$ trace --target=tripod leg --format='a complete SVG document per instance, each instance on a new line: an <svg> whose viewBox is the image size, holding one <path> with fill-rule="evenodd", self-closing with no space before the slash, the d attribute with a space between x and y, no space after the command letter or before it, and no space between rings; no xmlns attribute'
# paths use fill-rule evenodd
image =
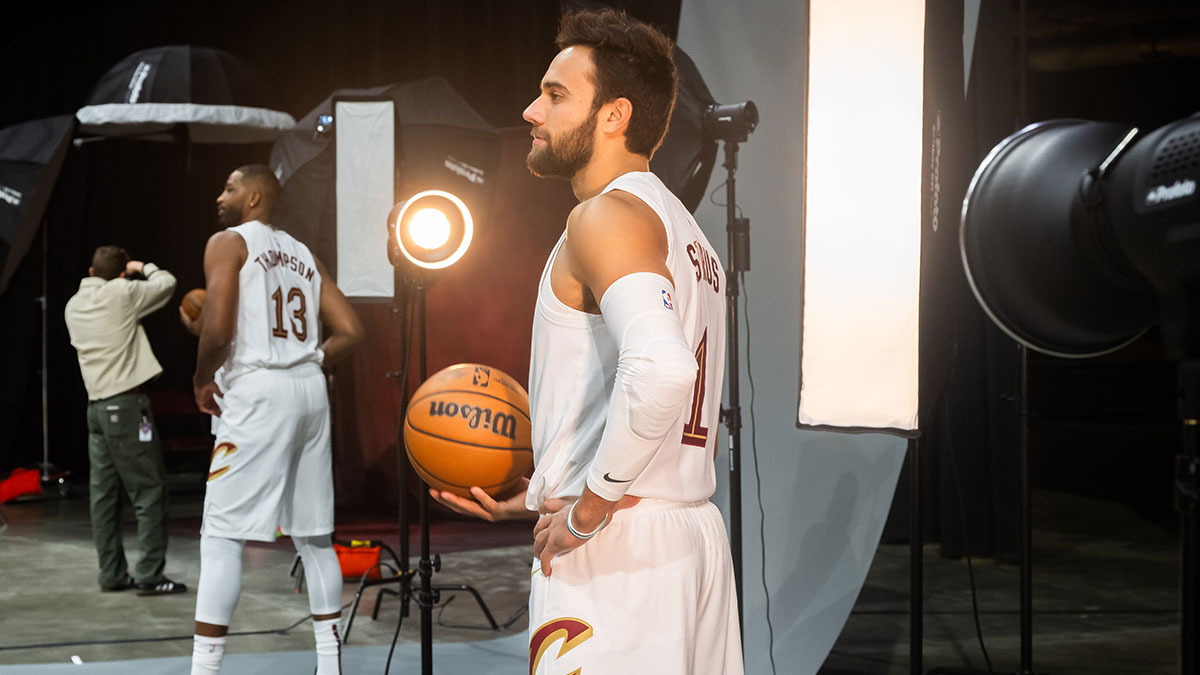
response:
<svg viewBox="0 0 1200 675"><path fill-rule="evenodd" d="M485 616L492 630L499 630L500 628L480 594L474 587L467 585L437 585L432 588L437 591L449 591L456 590L468 592L473 596L482 612Z"/></svg>

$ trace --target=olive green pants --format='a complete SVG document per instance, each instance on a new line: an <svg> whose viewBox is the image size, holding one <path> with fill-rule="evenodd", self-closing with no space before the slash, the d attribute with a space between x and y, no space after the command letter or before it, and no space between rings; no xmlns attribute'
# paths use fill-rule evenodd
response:
<svg viewBox="0 0 1200 675"><path fill-rule="evenodd" d="M161 446L146 394L123 394L108 398L89 402L88 413L90 476L90 508L93 534L100 570L98 579L101 586L119 585L124 581L128 572L123 543L121 489L125 491L134 509L141 555L133 574L136 583L157 583L162 580L167 544L167 497ZM149 428L149 440L143 440L139 437L142 424Z"/></svg>

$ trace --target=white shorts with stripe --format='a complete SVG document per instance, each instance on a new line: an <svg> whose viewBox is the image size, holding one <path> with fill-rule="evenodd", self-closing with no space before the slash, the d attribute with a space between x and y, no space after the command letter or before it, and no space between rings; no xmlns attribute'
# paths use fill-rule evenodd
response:
<svg viewBox="0 0 1200 675"><path fill-rule="evenodd" d="M530 675L601 675L605 673L654 673L658 675L740 675L743 671L734 577L727 535L720 512L711 502L683 503L648 499L616 513L604 529L581 547L554 559L550 578L543 576L535 559L530 598Z"/></svg>
<svg viewBox="0 0 1200 675"><path fill-rule="evenodd" d="M245 540L273 541L278 526L286 535L315 536L333 532L333 488L331 462L330 416L325 376L318 365L310 363L283 370L257 370L238 377L218 401L223 414L213 419L215 440L204 504L201 534Z"/></svg>

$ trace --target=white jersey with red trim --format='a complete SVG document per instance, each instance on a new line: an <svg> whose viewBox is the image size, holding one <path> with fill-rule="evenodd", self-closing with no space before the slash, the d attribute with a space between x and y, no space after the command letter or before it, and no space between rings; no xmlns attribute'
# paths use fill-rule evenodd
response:
<svg viewBox="0 0 1200 675"><path fill-rule="evenodd" d="M622 190L640 199L657 214L666 231L668 244L666 265L674 280L675 296L662 299L679 312L685 338L696 356L699 369L691 400L645 470L631 484L628 495L684 502L703 501L715 492L714 461L725 357L725 274L716 253L688 210L652 172L629 172L613 180L603 191ZM580 496L605 426L617 369L618 349L601 316L569 308L553 294L549 273L565 239L565 232L548 259L539 284L533 327L529 388L535 470L527 494L526 507L535 511L545 498Z"/></svg>
<svg viewBox="0 0 1200 675"><path fill-rule="evenodd" d="M229 355L216 376L218 382L226 387L243 374L258 369L286 369L306 363L321 364L319 306L322 279L309 248L286 232L254 220L229 228L245 241L248 255L240 270L237 318L233 343Z"/></svg>

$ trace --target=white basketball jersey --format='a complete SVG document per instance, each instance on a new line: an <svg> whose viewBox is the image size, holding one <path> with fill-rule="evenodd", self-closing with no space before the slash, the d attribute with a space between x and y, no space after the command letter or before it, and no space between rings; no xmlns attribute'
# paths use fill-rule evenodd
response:
<svg viewBox="0 0 1200 675"><path fill-rule="evenodd" d="M238 313L233 344L229 355L219 372L219 382L227 386L239 376L255 369L284 369L305 363L321 364L319 310L322 279L310 250L286 232L268 226L256 220L228 228L242 237L246 244L248 256L239 273Z"/></svg>
<svg viewBox="0 0 1200 675"><path fill-rule="evenodd" d="M645 471L629 486L628 495L693 503L709 498L715 490L714 456L725 358L725 274L717 256L691 214L652 172L631 172L614 179L604 191L621 190L640 198L659 216L669 239L666 266L674 279L676 305L686 340L696 355L699 371L690 402ZM527 494L526 506L534 511L545 498L582 495L588 471L604 429L618 361L618 348L599 314L589 314L568 307L553 294L550 271L565 239L565 233L548 259L540 281L534 317L529 385L535 470Z"/></svg>

